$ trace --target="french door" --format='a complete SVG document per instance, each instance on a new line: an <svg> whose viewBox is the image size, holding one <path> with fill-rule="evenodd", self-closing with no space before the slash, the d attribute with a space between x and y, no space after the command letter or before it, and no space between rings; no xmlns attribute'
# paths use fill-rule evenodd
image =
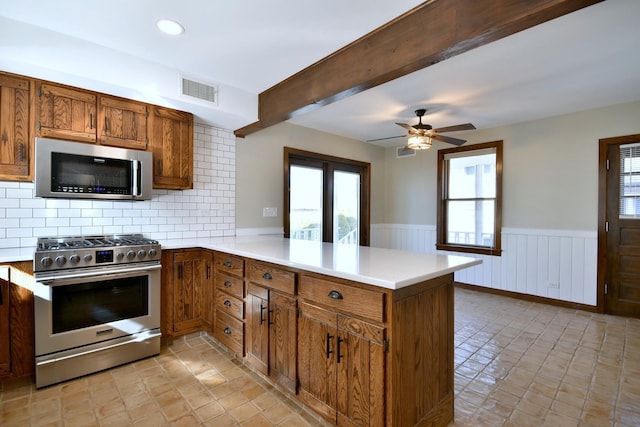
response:
<svg viewBox="0 0 640 427"><path fill-rule="evenodd" d="M285 237L292 239L308 240L368 246L369 242L369 164L361 162L285 148L285 225Z"/></svg>

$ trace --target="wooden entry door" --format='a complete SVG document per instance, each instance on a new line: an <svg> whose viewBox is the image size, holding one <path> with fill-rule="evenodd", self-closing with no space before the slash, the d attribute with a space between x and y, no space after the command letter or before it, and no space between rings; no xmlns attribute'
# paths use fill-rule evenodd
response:
<svg viewBox="0 0 640 427"><path fill-rule="evenodd" d="M640 135L631 137L626 137L614 144L616 139L610 139L606 149L606 216L605 223L606 245L606 269L604 285L604 309L606 313L640 318Z"/></svg>

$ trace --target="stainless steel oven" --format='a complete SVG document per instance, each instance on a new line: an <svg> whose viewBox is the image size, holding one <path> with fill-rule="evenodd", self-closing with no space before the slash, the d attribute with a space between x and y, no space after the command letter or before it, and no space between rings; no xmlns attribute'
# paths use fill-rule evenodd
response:
<svg viewBox="0 0 640 427"><path fill-rule="evenodd" d="M160 285L161 279L160 244L139 235L127 236L101 236L40 239L34 259L35 283L35 332L36 386L41 387L157 354L160 349Z"/></svg>

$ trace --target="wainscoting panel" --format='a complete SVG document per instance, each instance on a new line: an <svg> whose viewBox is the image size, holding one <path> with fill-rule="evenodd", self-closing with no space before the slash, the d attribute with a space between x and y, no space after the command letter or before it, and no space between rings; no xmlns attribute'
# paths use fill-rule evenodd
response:
<svg viewBox="0 0 640 427"><path fill-rule="evenodd" d="M472 256L483 260L482 264L455 273L455 280L459 282L469 284L595 306L597 302L597 231L521 229L505 228L502 232L503 253L500 257L436 251L436 227L428 225L376 224L371 226L371 246L427 253L444 253L454 255Z"/></svg>

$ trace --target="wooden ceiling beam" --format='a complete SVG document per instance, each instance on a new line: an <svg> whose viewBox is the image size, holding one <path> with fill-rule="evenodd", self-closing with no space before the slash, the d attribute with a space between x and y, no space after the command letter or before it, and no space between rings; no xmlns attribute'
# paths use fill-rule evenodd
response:
<svg viewBox="0 0 640 427"><path fill-rule="evenodd" d="M472 49L602 1L597 0L429 0L397 18L259 94L258 99L258 121L235 131L237 138L245 136L293 117L406 75Z"/></svg>

